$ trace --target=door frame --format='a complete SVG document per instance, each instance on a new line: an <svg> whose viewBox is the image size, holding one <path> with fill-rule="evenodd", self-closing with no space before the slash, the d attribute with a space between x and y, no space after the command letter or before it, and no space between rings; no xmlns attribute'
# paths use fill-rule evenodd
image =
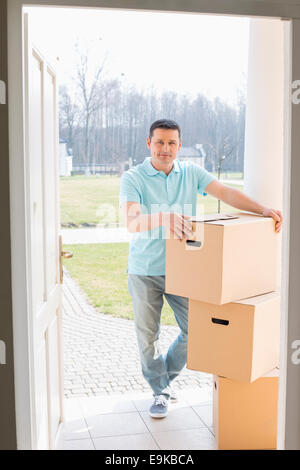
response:
<svg viewBox="0 0 300 470"><path fill-rule="evenodd" d="M285 117L284 202L284 214L287 222L283 230L282 299L282 320L281 343L278 449L300 448L299 422L300 418L300 404L288 401L287 396L294 400L300 393L299 369L288 358L292 351L292 341L296 333L300 334L297 306L300 302L299 295L295 284L291 285L288 279L300 277L300 271L296 250L300 259L297 243L300 231L297 202L300 198L300 186L296 180L300 178L300 170L297 158L300 152L300 139L297 134L300 124L300 107L293 106L291 102L289 83L297 78L296 73L300 72L300 61L296 54L300 49L300 1L291 0L287 6L283 0L265 1L232 0L228 6L221 0L151 0L151 10L147 0L32 0L28 2L21 0L8 0L8 59L9 121L10 194L12 274L13 326L17 445L18 449L31 449L33 440L31 425L30 362L30 344L28 318L28 289L26 241L26 216L24 198L26 191L24 184L25 178L24 157L25 153L24 140L24 82L22 49L23 41L22 8L26 6L59 6L141 10L198 13L290 19L287 23L286 34L287 39L285 52L286 62L285 76L287 85L286 90Z"/></svg>

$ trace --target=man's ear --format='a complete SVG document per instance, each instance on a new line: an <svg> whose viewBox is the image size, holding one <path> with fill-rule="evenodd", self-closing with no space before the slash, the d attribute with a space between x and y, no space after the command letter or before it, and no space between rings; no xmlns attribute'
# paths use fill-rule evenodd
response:
<svg viewBox="0 0 300 470"><path fill-rule="evenodd" d="M178 145L178 149L179 151L182 145L182 141L180 138L179 147Z"/></svg>
<svg viewBox="0 0 300 470"><path fill-rule="evenodd" d="M151 141L149 137L147 139L147 145L148 149L150 149L150 145Z"/></svg>

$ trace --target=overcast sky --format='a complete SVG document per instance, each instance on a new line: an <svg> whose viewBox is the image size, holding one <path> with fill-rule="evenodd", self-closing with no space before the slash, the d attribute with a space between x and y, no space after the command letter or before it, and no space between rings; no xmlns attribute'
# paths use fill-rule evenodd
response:
<svg viewBox="0 0 300 470"><path fill-rule="evenodd" d="M81 44L90 46L92 62L96 65L106 54L106 77L122 77L123 85L135 84L137 88L146 90L153 86L158 90L172 90L185 94L194 95L200 92L211 98L218 96L229 103L235 105L238 89L245 88L247 75L249 19L245 18L184 14L103 10L37 8L29 9L32 21L32 31L41 49L46 50L51 59L59 57L61 81L66 81L70 75L74 75L76 59L74 44L79 40Z"/></svg>

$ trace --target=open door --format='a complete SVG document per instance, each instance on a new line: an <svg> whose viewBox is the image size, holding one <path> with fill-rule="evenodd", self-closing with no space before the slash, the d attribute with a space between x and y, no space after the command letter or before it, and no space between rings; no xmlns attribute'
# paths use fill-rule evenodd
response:
<svg viewBox="0 0 300 470"><path fill-rule="evenodd" d="M57 85L55 69L47 62L45 55L39 50L31 35L30 18L29 13L24 13L25 122L26 155L25 162L26 186L25 190L26 222L26 243L28 258L27 271L29 340L31 420L32 442L35 449L53 449L57 432L63 413L63 384L61 316L62 312L61 303L61 253L59 200L58 129Z"/></svg>

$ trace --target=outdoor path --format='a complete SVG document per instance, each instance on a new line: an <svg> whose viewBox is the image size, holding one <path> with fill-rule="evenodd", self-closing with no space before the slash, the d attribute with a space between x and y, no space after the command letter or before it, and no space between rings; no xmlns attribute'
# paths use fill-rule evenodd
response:
<svg viewBox="0 0 300 470"><path fill-rule="evenodd" d="M130 392L152 392L142 375L133 321L114 317L97 312L89 302L77 284L64 267L63 298L63 322L65 398L88 397L102 395L124 394ZM181 390L190 387L194 388L211 387L212 381L212 375L184 369L180 375L174 382L174 390ZM160 339L161 347L164 354L168 347L178 334L179 330L178 326L162 326Z"/></svg>
<svg viewBox="0 0 300 470"><path fill-rule="evenodd" d="M84 244L107 243L112 243L129 242L131 235L128 231L126 227L122 227L118 228L88 228L62 229L61 231L63 244Z"/></svg>

